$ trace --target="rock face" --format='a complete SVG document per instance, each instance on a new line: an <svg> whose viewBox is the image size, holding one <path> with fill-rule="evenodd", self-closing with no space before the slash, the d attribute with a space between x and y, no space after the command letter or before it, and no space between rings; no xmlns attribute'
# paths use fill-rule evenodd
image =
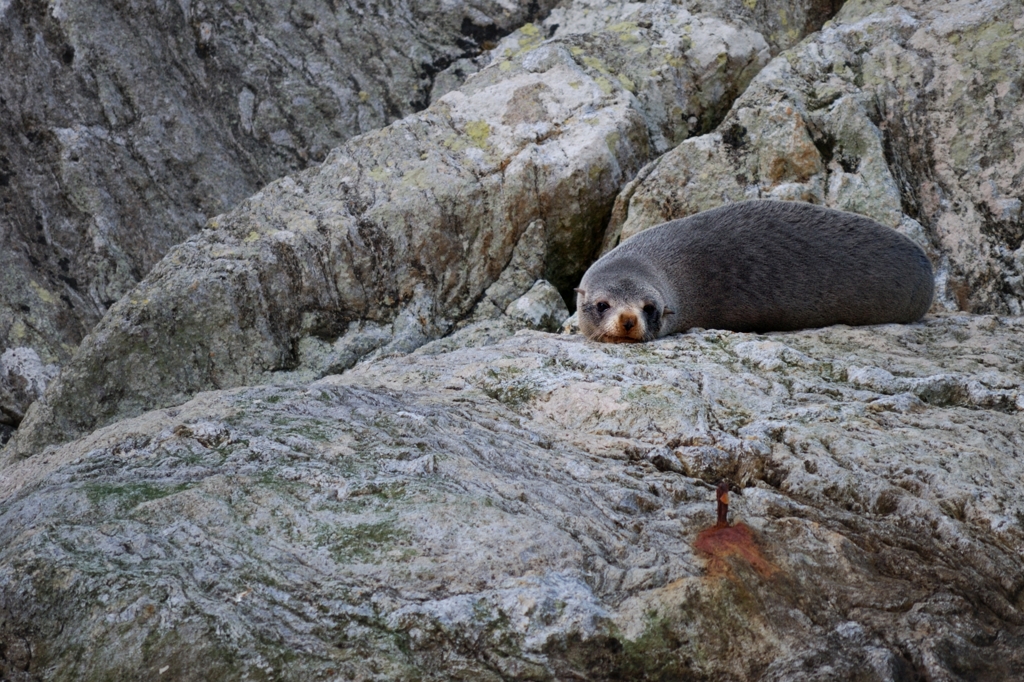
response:
<svg viewBox="0 0 1024 682"><path fill-rule="evenodd" d="M42 395L49 380L56 376L58 369L55 365L44 365L34 350L26 347L4 350L0 358L0 442L6 442L8 436L21 421L28 406Z"/></svg>
<svg viewBox="0 0 1024 682"><path fill-rule="evenodd" d="M745 27L755 29L768 44L773 54L792 46L817 29L838 11L843 3L836 0L798 0L788 3L723 0L695 3L681 3L670 0L654 0L642 3L619 0L575 0L560 3L536 26L526 27L500 43L498 49L486 52L477 57L457 60L436 77L432 96L435 100L450 90L458 88L468 75L475 73L508 50L516 50L521 40L535 41L537 36L566 38L573 35L609 32L625 35L635 49L661 49L677 47L681 41L685 50L693 48L695 53L686 58L700 60L715 56L715 43L706 41L707 36L690 36L689 31L677 32L671 27L681 8L701 17L717 19L735 27ZM670 124L685 137L695 130L708 131L729 107L741 82L724 84L717 92L694 92L685 81L679 81L673 98L663 91L656 95L655 101L644 101L647 107L673 109ZM694 108L692 99L704 95L701 105ZM669 63L679 58L669 53L664 55ZM628 67L630 59L624 59L619 64ZM648 74L640 74L640 82L648 79ZM714 69L712 60L704 63ZM657 68L651 76L658 77ZM663 75L674 75L666 70Z"/></svg>
<svg viewBox="0 0 1024 682"><path fill-rule="evenodd" d="M248 0L233 3L69 1L59 2L0 1L0 250L0 351L21 346L35 350L45 364L63 363L102 314L128 291L174 246L199 231L208 217L227 210L271 180L325 158L329 150L354 135L375 129L427 106L435 73L454 59L477 54L492 41L549 10L553 2L499 2L471 0L438 3L383 0L369 4Z"/></svg>
<svg viewBox="0 0 1024 682"><path fill-rule="evenodd" d="M180 407L148 413L6 468L0 486L0 621L4 679L150 678L187 679L734 679L1011 680L1024 676L1024 510L1022 499L1024 320L950 315L915 325L830 329L760 336L707 331L626 347L528 331L513 335L494 321L481 322L406 356L360 364L345 374L295 388L254 387L202 394ZM722 476L732 479L731 528L714 533L714 485Z"/></svg>
<svg viewBox="0 0 1024 682"><path fill-rule="evenodd" d="M0 679L530 680L1024 680L1024 317L935 312L922 323L756 335L699 330L640 345L606 345L544 332L568 313L561 298L597 251L655 222L748 196L804 199L866 214L920 240L940 267L941 308L1019 311L1020 55L1024 8L1015 2L917 4L851 1L815 35L825 4L570 3L503 38L486 59L464 58L436 77L446 90L428 108L339 146L319 165L274 182L172 250L106 314L54 380L58 351L37 352L30 338L0 356L0 436L9 430L49 380L0 458ZM0 1L0 27L66 25L66 7ZM87 64L88 50L40 28L30 43L53 63ZM198 21L185 52L208 66L225 51L202 48L226 23ZM730 527L715 528L715 485L731 480ZM88 87L135 102L95 76ZM106 207L120 195L82 192ZM133 139L140 115L117 130ZM2 165L0 192L16 178ZM35 252L4 249L0 259Z"/></svg>
<svg viewBox="0 0 1024 682"><path fill-rule="evenodd" d="M738 92L769 59L769 45L759 32L667 3L656 13L623 24L618 8L609 14L607 29L543 41L536 28L522 29L502 43L492 64L425 111L352 140L331 153L324 164L273 183L169 254L134 291L117 303L83 343L45 399L33 407L9 451L23 456L119 417L183 401L199 390L248 384L302 368L301 349L315 342L343 345L355 358L372 351L405 352L446 333L470 314L509 263L514 249L531 225L543 233L540 255L544 277L566 296L599 246L615 195L653 155L684 138L691 119L710 126L703 110L730 92ZM684 113L666 103L685 102Z"/></svg>

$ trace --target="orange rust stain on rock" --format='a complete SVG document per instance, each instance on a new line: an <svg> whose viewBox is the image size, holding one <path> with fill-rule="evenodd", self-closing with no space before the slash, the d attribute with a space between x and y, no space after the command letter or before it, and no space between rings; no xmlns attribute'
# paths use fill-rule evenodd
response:
<svg viewBox="0 0 1024 682"><path fill-rule="evenodd" d="M751 529L742 522L733 526L723 527L715 526L700 532L694 544L695 549L710 557L708 568L709 575L722 575L730 572L726 560L734 558L749 564L760 576L770 577L781 570L765 558L757 544Z"/></svg>

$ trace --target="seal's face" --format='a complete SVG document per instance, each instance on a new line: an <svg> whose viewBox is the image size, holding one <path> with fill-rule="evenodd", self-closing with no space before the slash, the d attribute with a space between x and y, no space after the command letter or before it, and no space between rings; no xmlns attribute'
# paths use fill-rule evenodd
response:
<svg viewBox="0 0 1024 682"><path fill-rule="evenodd" d="M591 340L613 343L631 343L649 341L657 338L661 329L663 315L667 312L655 292L642 292L646 295L624 297L609 291L593 290L589 292L577 288L578 319L581 332Z"/></svg>

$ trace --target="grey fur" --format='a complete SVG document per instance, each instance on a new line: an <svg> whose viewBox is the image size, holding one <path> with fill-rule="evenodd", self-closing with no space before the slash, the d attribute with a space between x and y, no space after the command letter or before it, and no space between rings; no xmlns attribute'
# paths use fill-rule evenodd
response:
<svg viewBox="0 0 1024 682"><path fill-rule="evenodd" d="M760 200L732 204L653 227L630 238L593 264L583 277L577 298L581 330L593 339L643 341L696 327L755 332L794 330L838 324L858 325L916 322L929 310L933 294L932 266L922 249L900 233L862 216L804 203ZM607 316L639 311L647 303L647 311L639 321L642 331L607 331L614 326ZM611 306L601 315L598 304Z"/></svg>

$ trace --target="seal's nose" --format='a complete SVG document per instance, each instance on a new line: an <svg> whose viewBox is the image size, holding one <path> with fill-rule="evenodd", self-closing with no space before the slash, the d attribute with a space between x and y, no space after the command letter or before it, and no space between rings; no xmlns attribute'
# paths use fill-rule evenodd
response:
<svg viewBox="0 0 1024 682"><path fill-rule="evenodd" d="M626 332L630 331L637 324L637 320L635 316L630 314L624 314L620 316L620 323Z"/></svg>

